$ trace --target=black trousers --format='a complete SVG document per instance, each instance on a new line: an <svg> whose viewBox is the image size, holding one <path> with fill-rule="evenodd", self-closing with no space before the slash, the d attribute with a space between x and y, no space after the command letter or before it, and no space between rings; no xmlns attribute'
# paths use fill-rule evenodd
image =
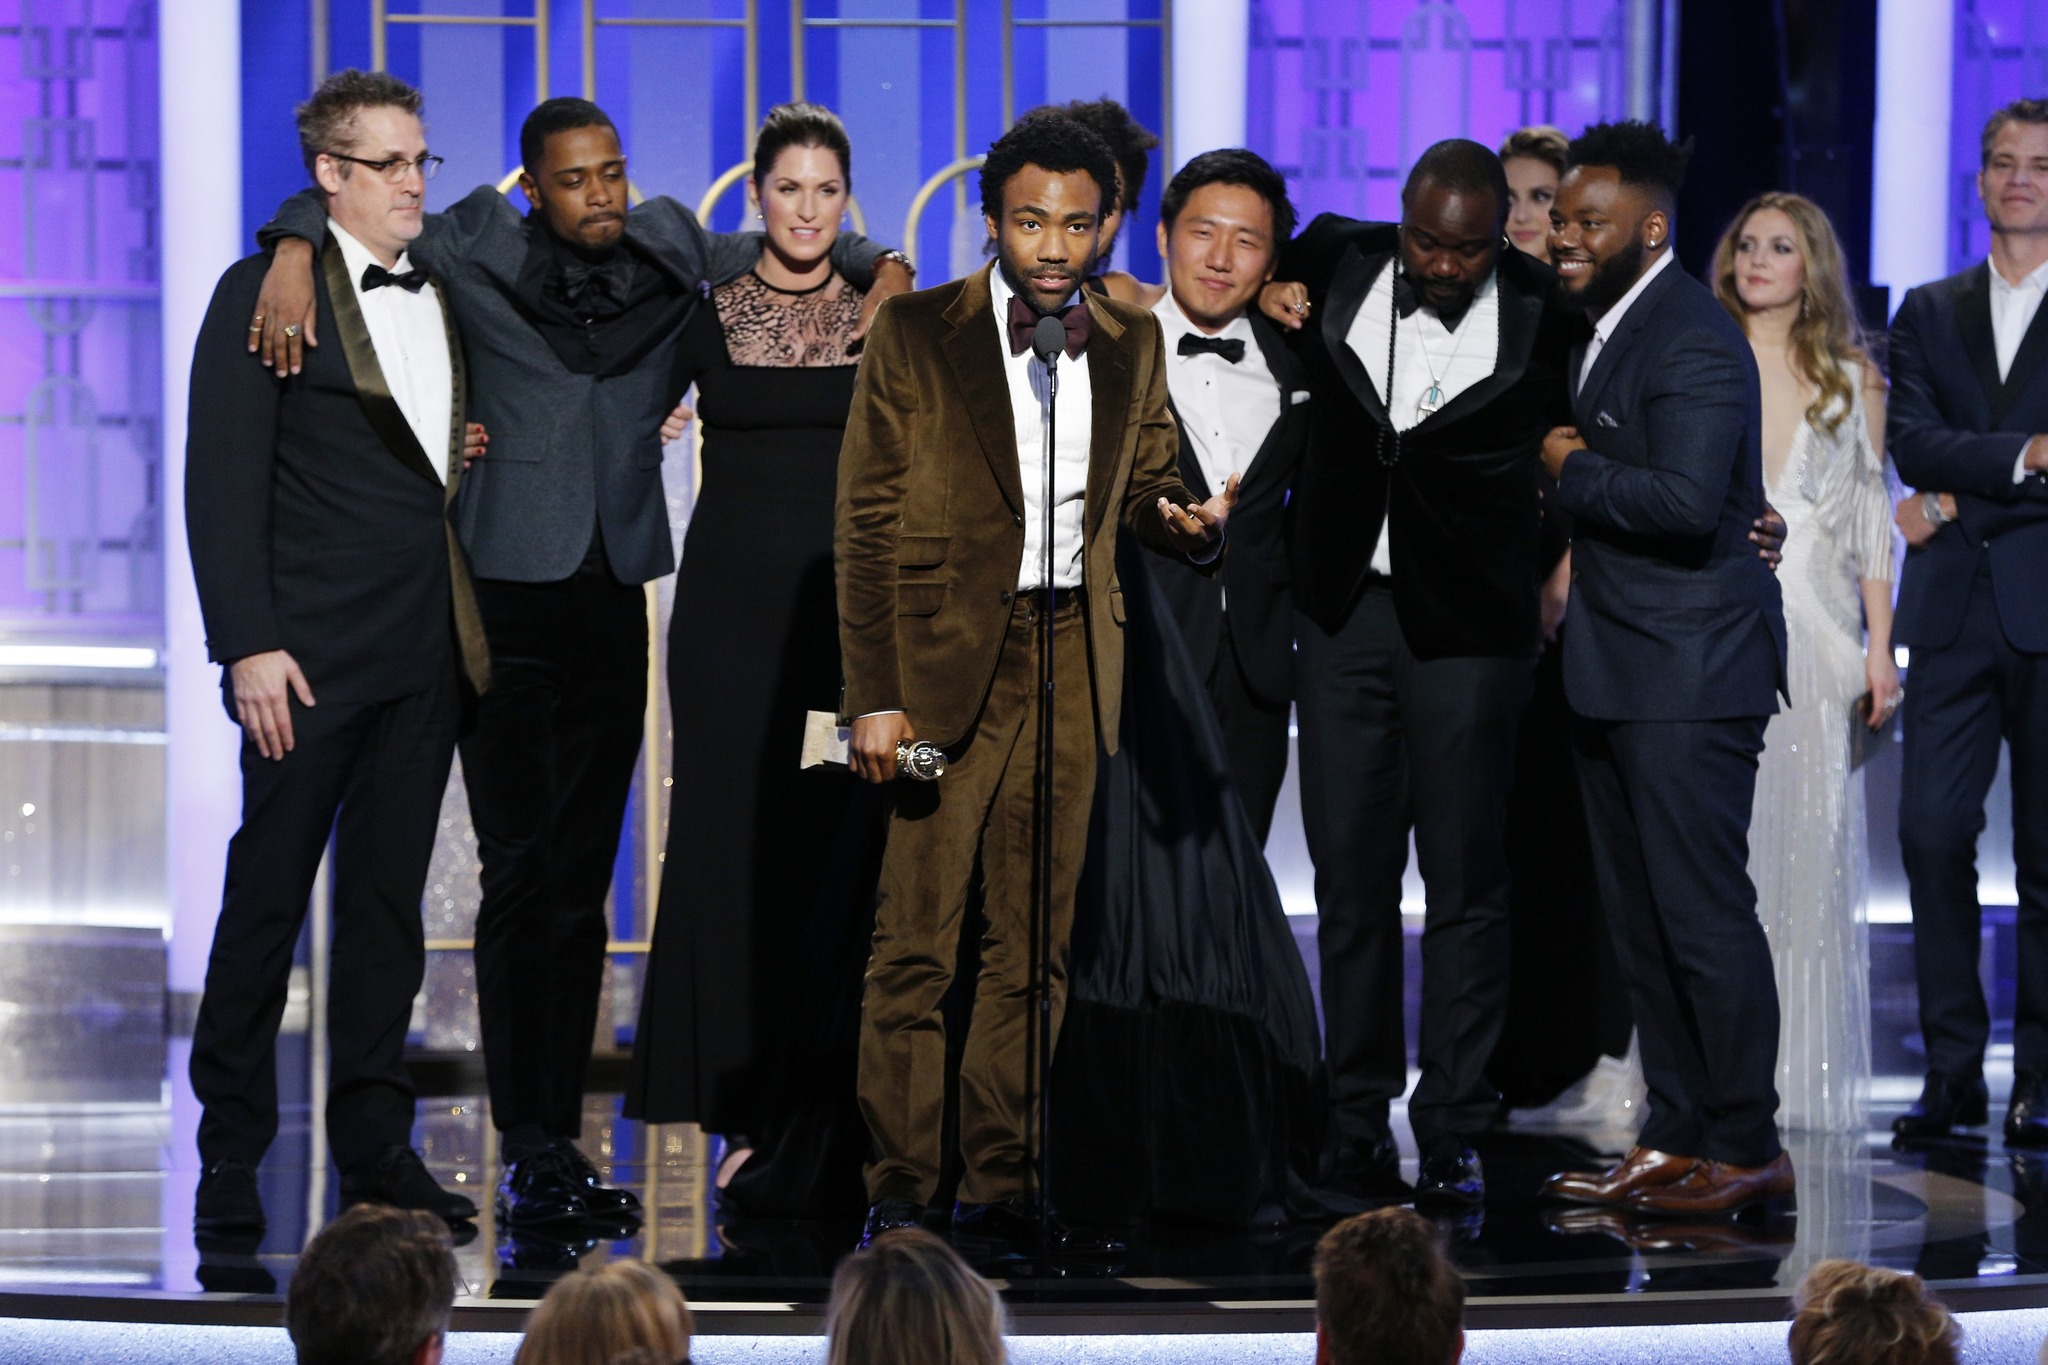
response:
<svg viewBox="0 0 2048 1365"><path fill-rule="evenodd" d="M201 1161L259 1161L276 1135L278 1116L275 1046L293 958L321 857L333 835L333 922L329 994L330 1085L325 1118L334 1161L343 1172L373 1164L388 1147L409 1143L415 1100L402 1055L413 1003L424 976L424 936L420 906L460 719L458 686L452 653L442 677L427 691L379 703L352 703L317 697L312 709L290 702L296 746L279 761L264 759L245 735L240 758L244 784L242 824L229 844L222 908L214 935L189 1066L195 1095L203 1107L197 1138Z"/></svg>
<svg viewBox="0 0 2048 1365"><path fill-rule="evenodd" d="M1270 702L1258 696L1250 687L1237 656L1226 611L1215 662L1206 685L1219 722L1233 783L1261 844L1268 837L1288 761L1289 704Z"/></svg>
<svg viewBox="0 0 2048 1365"><path fill-rule="evenodd" d="M2018 898L2016 1007L2013 1028L2015 1070L2048 1075L2048 657L2021 653L2008 643L1998 622L1987 558L1980 566L1955 642L1941 649L1913 648L1905 708L1900 837L1911 897L1920 1016L1930 1070L1967 1077L1981 1072L1991 1018L1978 975L1981 921L1975 856L2002 738L2010 744L2012 810Z"/></svg>
<svg viewBox="0 0 2048 1365"><path fill-rule="evenodd" d="M1747 869L1749 823L1766 716L1706 721L1575 721L1574 743L1603 906L1628 980L1649 1094L1649 1109L1638 1140L1643 1147L1748 1167L1764 1165L1779 1153L1774 1072L1779 1036L1779 1008L1772 958Z"/></svg>
<svg viewBox="0 0 2048 1365"><path fill-rule="evenodd" d="M460 749L480 858L482 899L474 938L482 1044L493 1121L501 1131L536 1124L551 1137L576 1138L605 968L608 931L605 908L643 727L648 645L644 590L616 582L596 551L570 579L540 585L479 578L476 596L492 652L492 684Z"/></svg>
<svg viewBox="0 0 2048 1365"><path fill-rule="evenodd" d="M1388 590L1368 588L1341 629L1330 635L1304 616L1297 618L1297 707L1303 820L1314 867L1326 1053L1338 1130L1347 1145L1388 1137L1388 1110L1406 1085L1401 890L1411 825L1428 898L1423 936L1418 1082L1408 1108L1417 1142L1482 1132L1496 1116L1499 1097L1484 1075L1506 1015L1509 974L1509 879L1504 846L1505 815L1518 725L1532 688L1534 658L1463 657L1418 662L1405 644Z"/></svg>

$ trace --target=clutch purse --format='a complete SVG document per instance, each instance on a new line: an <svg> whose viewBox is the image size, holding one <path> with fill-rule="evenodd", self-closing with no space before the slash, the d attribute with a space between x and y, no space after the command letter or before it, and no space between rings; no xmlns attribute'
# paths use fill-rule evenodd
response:
<svg viewBox="0 0 2048 1365"><path fill-rule="evenodd" d="M1852 770L1859 769L1881 752L1884 745L1892 739L1898 724L1897 712L1880 728L1872 731L1868 723L1874 702L1873 694L1866 690L1850 708L1850 766Z"/></svg>

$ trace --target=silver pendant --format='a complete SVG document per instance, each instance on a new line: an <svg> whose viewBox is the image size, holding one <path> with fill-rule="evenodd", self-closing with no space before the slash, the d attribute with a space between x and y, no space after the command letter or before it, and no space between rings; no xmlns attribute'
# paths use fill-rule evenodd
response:
<svg viewBox="0 0 2048 1365"><path fill-rule="evenodd" d="M1442 391L1437 384L1433 383L1418 400L1416 409L1418 421L1425 419L1440 409L1444 401Z"/></svg>

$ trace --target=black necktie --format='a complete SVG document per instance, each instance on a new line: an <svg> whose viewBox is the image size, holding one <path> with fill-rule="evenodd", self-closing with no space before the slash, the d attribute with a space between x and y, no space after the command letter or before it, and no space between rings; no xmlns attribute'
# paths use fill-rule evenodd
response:
<svg viewBox="0 0 2048 1365"><path fill-rule="evenodd" d="M1195 333L1184 333L1178 342L1177 353L1182 356L1209 353L1217 355L1233 365L1241 363L1246 351L1246 343L1241 339L1203 336Z"/></svg>
<svg viewBox="0 0 2048 1365"><path fill-rule="evenodd" d="M394 273L377 264L373 263L366 267L361 278L360 287L364 293L388 285L394 285L416 295L428 281L428 274L423 270L416 268L404 272Z"/></svg>

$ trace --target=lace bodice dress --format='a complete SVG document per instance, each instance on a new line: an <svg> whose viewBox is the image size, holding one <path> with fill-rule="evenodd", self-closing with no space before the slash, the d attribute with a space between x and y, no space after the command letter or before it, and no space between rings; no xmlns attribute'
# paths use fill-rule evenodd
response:
<svg viewBox="0 0 2048 1365"><path fill-rule="evenodd" d="M1860 387L1851 409L1831 431L1807 417L1767 495L1789 525L1779 575L1788 634L1791 703L1769 722L1754 797L1749 866L1777 971L1782 1020L1777 1076L1782 1127L1817 1132L1860 1132L1865 1125L1870 1064L1867 924L1868 845L1863 773L1852 765L1852 708L1867 688L1860 579L1895 580L1891 484L1882 456L1871 444Z"/></svg>

